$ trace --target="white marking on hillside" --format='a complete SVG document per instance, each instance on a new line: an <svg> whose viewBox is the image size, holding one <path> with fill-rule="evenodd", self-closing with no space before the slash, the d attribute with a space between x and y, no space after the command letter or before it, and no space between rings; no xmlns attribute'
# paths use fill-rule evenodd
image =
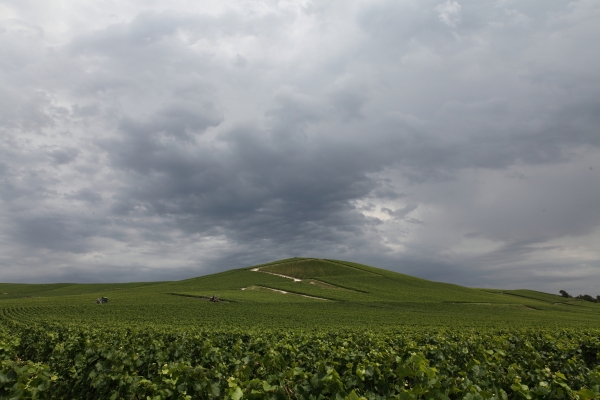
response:
<svg viewBox="0 0 600 400"><path fill-rule="evenodd" d="M292 277L280 274L264 271L259 270L259 268L253 268L255 269L251 269L251 271L256 272L260 272L269 274L285 278L290 279L291 279L295 282L301 282L301 279L299 279Z"/></svg>
<svg viewBox="0 0 600 400"><path fill-rule="evenodd" d="M289 292L283 290L271 288L266 287L262 287L273 291L274 291L284 294L288 294Z"/></svg>
<svg viewBox="0 0 600 400"><path fill-rule="evenodd" d="M257 288L267 289L273 291L283 294L290 294L299 296L307 298L320 300L329 301L329 299L321 298L297 293L289 292L283 290L262 286L253 286L246 288L242 288L241 290Z"/></svg>

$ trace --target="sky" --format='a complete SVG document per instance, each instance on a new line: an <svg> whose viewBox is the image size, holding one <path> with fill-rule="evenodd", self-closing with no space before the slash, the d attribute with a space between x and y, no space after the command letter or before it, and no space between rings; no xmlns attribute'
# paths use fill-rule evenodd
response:
<svg viewBox="0 0 600 400"><path fill-rule="evenodd" d="M345 259L429 279L474 287L527 288L556 293L562 288L571 294L600 294L600 4L597 0L414 0L250 1L122 0L116 1L0 0L0 282L109 282L178 280L295 256Z"/></svg>

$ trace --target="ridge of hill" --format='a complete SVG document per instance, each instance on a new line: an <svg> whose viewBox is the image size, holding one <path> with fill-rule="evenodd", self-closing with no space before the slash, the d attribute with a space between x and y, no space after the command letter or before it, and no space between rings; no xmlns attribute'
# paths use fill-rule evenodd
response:
<svg viewBox="0 0 600 400"><path fill-rule="evenodd" d="M529 326L600 326L600 305L529 290L501 290L469 288L452 284L431 281L387 270L341 260L309 258L292 258L254 266L235 269L181 281L116 284L50 284L42 285L0 284L0 311L7 317L45 321L86 321L92 323L104 323L109 320L127 324L163 324L173 326L205 325L216 326L265 326L275 327L298 326L307 327L322 326L355 327L423 325L436 326L502 326L507 324ZM106 295L110 300L107 305L97 306L94 299ZM213 295L221 299L220 303L211 303L206 300Z"/></svg>
<svg viewBox="0 0 600 400"><path fill-rule="evenodd" d="M216 294L225 299L236 301L280 301L281 295L272 294L269 299L253 297L246 290L250 288L258 288L275 289L282 293L312 296L336 301L365 302L439 303L469 303L526 304L537 301L535 298L503 296L499 294L452 284L431 281L395 272L350 262L338 260L307 258L295 258L256 266L243 268L173 283L169 285L173 293L185 294L206 297Z"/></svg>

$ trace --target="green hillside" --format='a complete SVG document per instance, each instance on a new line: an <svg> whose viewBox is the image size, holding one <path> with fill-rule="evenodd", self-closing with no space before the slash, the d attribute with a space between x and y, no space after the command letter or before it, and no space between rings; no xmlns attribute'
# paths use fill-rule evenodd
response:
<svg viewBox="0 0 600 400"><path fill-rule="evenodd" d="M600 326L600 305L527 290L482 290L426 280L390 271L344 261L307 258L294 258L262 265L248 267L176 282L112 284L57 284L35 285L0 284L0 308L5 316L21 320L132 324L137 326L150 325L222 327L340 327L357 328L411 326L504 326L508 324L520 326ZM110 299L109 304L97 306L95 299L104 295ZM216 304L206 300L214 294L222 300Z"/></svg>
<svg viewBox="0 0 600 400"><path fill-rule="evenodd" d="M0 399L64 399L333 399L356 400L379 399L599 399L600 391L600 304L528 290L478 289L431 281L346 261L305 258L295 258L174 282L111 284L57 284L35 285L0 284ZM96 304L96 298L108 296L108 304ZM207 300L216 294L220 302Z"/></svg>

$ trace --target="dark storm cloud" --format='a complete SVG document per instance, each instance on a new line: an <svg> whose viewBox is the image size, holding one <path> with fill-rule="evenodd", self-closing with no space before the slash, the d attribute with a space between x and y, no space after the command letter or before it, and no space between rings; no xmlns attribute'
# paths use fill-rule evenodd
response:
<svg viewBox="0 0 600 400"><path fill-rule="evenodd" d="M215 144L198 146L153 140L149 134L139 137L137 131L124 142L111 143L110 153L115 164L119 167L137 171L123 197L133 199L150 213L180 217L186 231L197 232L217 226L233 230L230 234L247 239L270 238L277 241L285 241L288 236L302 236L301 232L316 223L323 231L315 230L313 240L319 240L319 235L330 235L328 227L357 230L355 223L345 220L355 208L348 201L367 195L374 185L365 175L365 166L355 161L360 149L349 149L336 143L324 143L311 151L302 140L290 142L277 131L257 140L251 128L238 127L229 132Z"/></svg>
<svg viewBox="0 0 600 400"><path fill-rule="evenodd" d="M598 274L600 255L595 248L600 226L598 170L600 112L597 38L600 6L592 0L535 2L447 0L414 3L390 1L319 4L280 3L263 5L216 3L178 5L129 3L96 10L86 5L55 17L17 2L7 7L0 35L0 243L6 254L0 265L0 280L136 280L173 279L292 256L342 257L433 279L476 286L529 285L543 290L565 282L578 287L600 286Z"/></svg>

